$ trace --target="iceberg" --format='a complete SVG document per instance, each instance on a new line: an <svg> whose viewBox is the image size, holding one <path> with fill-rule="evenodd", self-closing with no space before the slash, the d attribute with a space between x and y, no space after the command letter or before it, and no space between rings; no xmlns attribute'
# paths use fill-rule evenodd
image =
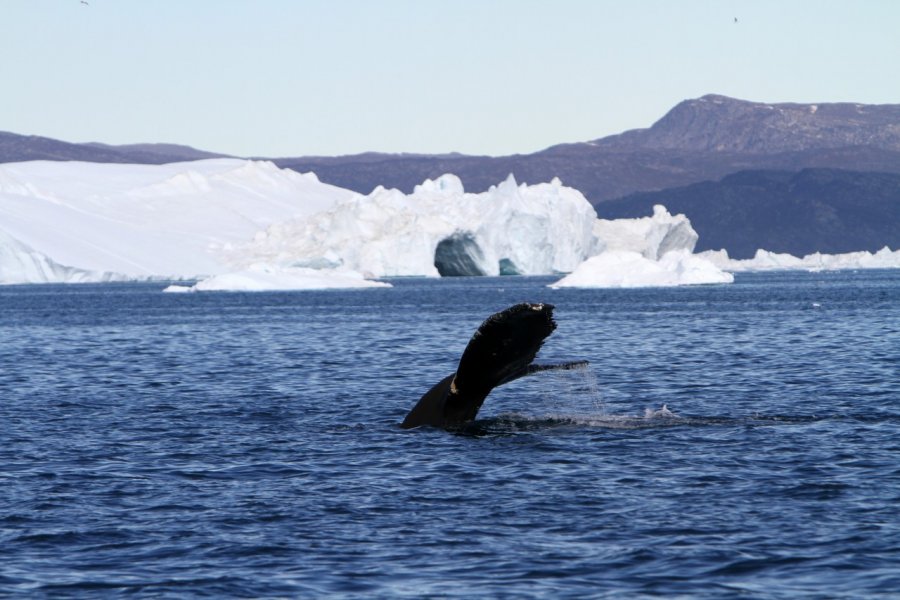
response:
<svg viewBox="0 0 900 600"><path fill-rule="evenodd" d="M889 269L900 268L900 250L892 251L886 246L875 253L860 251L833 255L814 253L801 258L789 254L772 252L759 249L752 259L731 259L726 250L706 251L698 255L712 262L721 269L730 272L777 271L797 270L818 271L868 269Z"/></svg>
<svg viewBox="0 0 900 600"><path fill-rule="evenodd" d="M483 193L466 193L458 177L448 174L417 186L411 194L379 187L367 195L354 195L321 212L271 225L249 242L231 247L229 261L234 264L263 264L282 269L348 270L372 278L411 276L544 275L576 271L572 278L560 282L560 286L633 285L667 285L718 282L731 279L706 261L689 258L698 238L685 215L670 215L663 206L655 206L653 216L612 221L600 220L580 191L562 185L558 178L547 184L519 185L512 176ZM646 276L641 280L611 283L603 279L589 282L599 263L613 269L616 255L627 252L636 255ZM583 262L598 253L606 258L582 267ZM621 267L633 276L638 272L636 265Z"/></svg>
<svg viewBox="0 0 900 600"><path fill-rule="evenodd" d="M593 227L597 247L604 250L586 260L571 273L548 287L554 288L625 288L727 283L733 282L733 276L716 266L711 260L692 254L699 237L684 214L671 215L663 205L655 205L651 216L641 218L609 220L597 219Z"/></svg>
<svg viewBox="0 0 900 600"><path fill-rule="evenodd" d="M732 274L723 271L710 261L697 255L691 254L690 250L684 248L668 251L656 261L637 251L631 250L608 250L586 260L575 271L549 286L554 289L571 287L580 288L626 288L672 286L707 284L732 283L734 279Z"/></svg>
<svg viewBox="0 0 900 600"><path fill-rule="evenodd" d="M579 191L562 185L559 178L545 184L519 185L512 176L483 193L467 193L457 176L447 174L417 186L411 195L378 187L369 195L355 195L322 212L273 225L249 243L233 248L233 262L246 261L314 268L341 267L364 273L368 277L483 275L538 275L570 273L588 258L608 249L635 251L653 261L670 250L692 250L698 238L685 215L671 216L662 205L655 208L652 217L611 221L598 220L595 211Z"/></svg>
<svg viewBox="0 0 900 600"><path fill-rule="evenodd" d="M189 289L305 289L327 287L326 277L337 287L361 285L355 273L370 279L401 276L502 275L570 274L585 260L606 250L628 250L655 262L670 250L692 250L698 238L685 215L671 215L660 205L649 218L602 221L581 193L555 179L549 183L520 186L512 176L482 193L467 193L458 177L448 174L422 183L410 194L379 187L366 196L319 182L315 175L283 170L270 163L232 159L215 159L163 165L130 165L40 161L0 165L0 283L74 282L153 279L205 280Z"/></svg>
<svg viewBox="0 0 900 600"><path fill-rule="evenodd" d="M29 283L44 282L79 283L121 281L127 278L114 273L84 270L63 265L58 263L41 253L36 251L0 230L0 283Z"/></svg>
<svg viewBox="0 0 900 600"><path fill-rule="evenodd" d="M685 250L692 253L699 238L686 215L671 215L663 205L654 205L652 216L639 218L610 220L597 219L593 227L593 233L605 250L622 250L641 253L646 259L657 260L671 250Z"/></svg>
<svg viewBox="0 0 900 600"><path fill-rule="evenodd" d="M352 196L353 192L319 182L314 174L302 174L276 167L273 163L232 159L215 159L160 165L104 164L76 162L35 161L0 165L0 283L25 283L160 279L188 279L224 273L236 268L225 260L228 247L243 242L273 223L325 210L337 202Z"/></svg>
<svg viewBox="0 0 900 600"><path fill-rule="evenodd" d="M448 174L422 183L410 194L380 187L365 195L321 183L314 174L300 174L263 161L214 159L162 165L135 165L40 161L0 165L0 283L85 282L174 279L202 281L192 286L174 286L172 290L272 290L387 286L367 280L406 276L502 275L566 275L552 287L627 287L729 282L732 272L745 270L867 268L900 267L900 251L860 252L834 256L816 254L801 258L761 251L750 261L732 261L724 251L693 254L698 237L686 215L672 215L659 204L647 218L602 220L579 191L554 181L521 186L512 176L482 193L467 193L458 177Z"/></svg>
<svg viewBox="0 0 900 600"><path fill-rule="evenodd" d="M331 269L291 268L281 268L263 264L252 266L245 270L217 275L200 281L192 286L171 285L163 290L167 292L228 291L283 291L391 287L389 283L367 280L358 272Z"/></svg>
<svg viewBox="0 0 900 600"><path fill-rule="evenodd" d="M368 277L537 274L569 272L598 249L593 229L597 214L579 191L562 185L559 180L537 185L518 185L513 176L483 193L466 193L458 177L447 174L417 186L410 195L394 189L377 188L369 195L355 195L322 212L272 225L252 242L234 249L235 260L317 268L338 266L363 273Z"/></svg>

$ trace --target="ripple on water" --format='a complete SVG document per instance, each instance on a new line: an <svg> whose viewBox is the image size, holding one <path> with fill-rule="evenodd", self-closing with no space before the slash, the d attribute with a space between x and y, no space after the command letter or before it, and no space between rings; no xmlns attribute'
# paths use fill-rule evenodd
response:
<svg viewBox="0 0 900 600"><path fill-rule="evenodd" d="M900 362L900 282L894 272L741 276L734 285L672 290L548 290L546 277L444 281L399 280L393 289L359 293L165 295L154 285L3 288L0 297L0 419L5 424L0 452L0 595L92 596L97 595L294 597L299 596L511 596L860 597L890 594L898 588L900 409L896 367ZM522 300L554 302L559 328L541 350L546 360L588 358L589 369L522 379L492 393L477 422L456 432L396 427L418 396L453 369L470 334L488 313Z"/></svg>

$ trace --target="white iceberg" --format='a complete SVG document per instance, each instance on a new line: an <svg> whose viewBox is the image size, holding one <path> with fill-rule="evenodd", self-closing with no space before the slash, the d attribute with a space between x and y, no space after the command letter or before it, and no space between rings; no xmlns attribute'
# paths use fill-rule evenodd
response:
<svg viewBox="0 0 900 600"><path fill-rule="evenodd" d="M166 288L165 292L219 291L286 291L359 288L392 287L389 283L367 280L359 272L329 269L291 268L275 267L263 264L253 266L245 270L212 276L191 286L173 285Z"/></svg>
<svg viewBox="0 0 900 600"><path fill-rule="evenodd" d="M44 282L80 283L95 282L121 281L127 278L114 273L84 270L63 265L54 261L45 255L29 247L0 230L0 283L21 283Z"/></svg>
<svg viewBox="0 0 900 600"><path fill-rule="evenodd" d="M685 215L671 215L664 206L655 205L652 216L632 219L604 220L598 218L593 227L597 247L604 250L580 264L572 273L549 286L553 288L621 288L674 286L733 282L733 276L719 268L709 260L691 254L699 237Z"/></svg>
<svg viewBox="0 0 900 600"><path fill-rule="evenodd" d="M393 189L376 188L370 195L355 195L322 212L271 226L253 242L233 249L234 260L321 268L338 266L364 273L369 277L520 274L527 275L569 272L597 250L593 229L596 213L580 192L562 185L557 178L551 183L519 186L512 177L481 194L466 193L459 178L453 175L445 175L433 181L427 180L408 195Z"/></svg>
<svg viewBox="0 0 900 600"><path fill-rule="evenodd" d="M698 238L686 215L670 215L663 206L656 206L651 217L603 221L580 192L559 182L520 186L512 177L482 193L467 193L454 174L426 181L410 194L379 187L366 196L319 182L315 175L280 169L271 163L231 159L217 159L162 165L133 165L38 161L0 165L0 283L71 282L155 279L195 279L211 277L192 289L304 289L358 285L361 277L522 274L526 275L571 274L555 286L679 285L728 281L723 271L798 268L811 269L899 267L900 252L852 253L832 257L815 254L802 259L760 251L752 261L732 261L724 251L691 255Z"/></svg>
<svg viewBox="0 0 900 600"><path fill-rule="evenodd" d="M547 184L518 185L513 177L480 194L466 193L458 176L445 175L433 181L427 180L410 194L378 187L371 194L354 196L323 212L271 226L253 242L233 248L233 260L318 268L341 267L365 273L369 277L524 274L529 275L561 274L571 272L586 259L608 249L635 251L653 261L670 250L692 250L698 238L685 215L670 216L664 207L656 206L652 217L611 221L598 220L593 208L579 191L562 185L558 178Z"/></svg>
<svg viewBox="0 0 900 600"><path fill-rule="evenodd" d="M887 246L874 253L864 251L852 252L832 255L817 253L810 254L800 258L789 254L772 252L760 249L752 259L731 259L725 250L703 252L698 255L709 260L722 269L731 272L776 271L798 270L813 271L821 271L859 269L889 269L900 268L900 250L892 251Z"/></svg>
<svg viewBox="0 0 900 600"><path fill-rule="evenodd" d="M599 246L607 251L621 250L639 253L647 259L656 260L672 250L685 250L692 253L698 239L698 235L691 225L689 220L684 214L671 215L663 205L654 205L652 216L640 218L609 220L597 219L592 229Z"/></svg>
<svg viewBox="0 0 900 600"><path fill-rule="evenodd" d="M217 286L232 289L308 289L294 276L312 274L288 269L314 269L340 287L348 284L338 273L362 273L369 278L452 275L559 274L571 272L586 259L605 250L629 250L653 261L673 249L691 250L698 239L687 218L656 206L650 218L601 221L580 191L562 185L559 180L537 185L518 185L513 177L481 194L466 193L459 178L451 174L425 181L410 194L379 187L366 196L320 183L314 174L301 175L268 163L230 159L217 159L164 165L128 165L38 161L0 166L0 283L109 281L114 280L214 278L191 289Z"/></svg>
<svg viewBox="0 0 900 600"><path fill-rule="evenodd" d="M718 268L710 261L690 253L687 249L670 250L656 261L634 250L609 250L588 259L570 274L549 286L553 288L624 288L674 286L704 284L733 283L733 275Z"/></svg>
<svg viewBox="0 0 900 600"><path fill-rule="evenodd" d="M272 163L230 159L216 159L159 165L105 164L74 162L35 161L0 165L0 283L73 282L162 278L185 279L227 272L235 267L225 261L225 251L230 245L249 240L259 231L276 222L324 210L353 195L351 191L323 184L313 175L276 168Z"/></svg>

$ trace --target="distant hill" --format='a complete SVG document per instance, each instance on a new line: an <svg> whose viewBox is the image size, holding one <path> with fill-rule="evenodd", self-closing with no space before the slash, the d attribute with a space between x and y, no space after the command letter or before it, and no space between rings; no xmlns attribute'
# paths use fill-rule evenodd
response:
<svg viewBox="0 0 900 600"><path fill-rule="evenodd" d="M160 164L227 156L220 154L201 151L190 147L170 144L140 144L116 146L97 143L72 143L39 136L29 136L6 132L0 132L0 163L37 160L78 161L109 163Z"/></svg>
<svg viewBox="0 0 900 600"><path fill-rule="evenodd" d="M851 103L804 104L790 103L772 104L749 102L718 95L707 95L698 99L686 100L678 104L650 128L630 131L591 142L596 145L621 151L644 149L751 154L773 154L853 147L869 147L900 152L900 105L870 105Z"/></svg>
<svg viewBox="0 0 900 600"><path fill-rule="evenodd" d="M173 162L169 159L174 157L179 161L197 160L228 157L227 155L199 150L189 146L163 143L152 143L121 145L110 145L94 142L85 145L97 148L109 150L131 156L144 156L148 158L156 157L166 159L166 162Z"/></svg>
<svg viewBox="0 0 900 600"><path fill-rule="evenodd" d="M900 174L856 172L830 169L805 169L798 172L774 171L744 171L729 175L717 182L704 182L657 192L640 193L604 203L597 209L601 217L611 219L651 215L653 204L664 204L670 212L687 214L699 236L697 251L726 248L732 258L750 258L758 248L801 256L818 251L831 254L862 250L876 251L886 245L894 249L900 248Z"/></svg>
<svg viewBox="0 0 900 600"><path fill-rule="evenodd" d="M825 168L900 173L900 105L822 104L763 104L712 95L679 103L652 126L588 142L558 145L533 154L497 157L454 155L449 156L369 154L335 157L276 158L276 165L301 171L315 171L322 181L366 193L379 184L408 192L425 179L449 172L460 176L468 190L481 191L513 174L519 182L538 183L558 177L567 185L580 189L594 205L640 191L652 191L720 178L734 172L751 169L782 169Z"/></svg>
<svg viewBox="0 0 900 600"><path fill-rule="evenodd" d="M314 171L322 181L367 194L377 185L398 188L408 193L425 179L434 179L445 173L458 174L468 191L482 191L502 181L511 173L522 183L547 182L558 176L566 185L579 189L596 206L606 201L641 191L653 191L719 178L739 170L766 169L840 168L854 170L900 173L900 151L862 146L766 154L656 150L614 151L599 146L574 145L550 149L536 154L500 157L383 155L274 159L278 166L303 172Z"/></svg>

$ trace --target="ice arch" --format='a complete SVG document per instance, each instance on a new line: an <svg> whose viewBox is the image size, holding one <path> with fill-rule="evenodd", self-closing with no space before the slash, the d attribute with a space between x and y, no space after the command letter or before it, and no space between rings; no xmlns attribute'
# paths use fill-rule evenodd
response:
<svg viewBox="0 0 900 600"><path fill-rule="evenodd" d="M441 276L481 276L488 275L481 265L484 261L484 256L473 235L467 232L457 232L441 240L437 245L434 257L434 265Z"/></svg>
<svg viewBox="0 0 900 600"><path fill-rule="evenodd" d="M501 258L499 262L499 273L501 276L512 275L521 275L522 272L511 259L507 258Z"/></svg>

